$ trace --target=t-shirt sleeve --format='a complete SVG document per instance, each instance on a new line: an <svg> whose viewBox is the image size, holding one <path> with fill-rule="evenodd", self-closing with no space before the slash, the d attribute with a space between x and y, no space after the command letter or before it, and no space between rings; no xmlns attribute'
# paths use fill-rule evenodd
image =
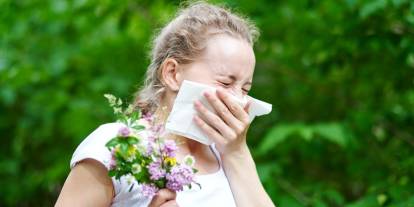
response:
<svg viewBox="0 0 414 207"><path fill-rule="evenodd" d="M120 127L125 126L121 123L108 123L101 125L85 138L77 148L74 153L70 162L70 167L72 168L79 162L86 159L93 159L97 161L102 164L109 170L110 161L111 157L111 153L110 152L105 145L108 141L116 136Z"/></svg>

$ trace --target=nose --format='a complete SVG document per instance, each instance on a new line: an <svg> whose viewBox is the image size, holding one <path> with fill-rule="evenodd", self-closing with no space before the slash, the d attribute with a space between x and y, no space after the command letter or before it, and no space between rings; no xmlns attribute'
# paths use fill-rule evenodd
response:
<svg viewBox="0 0 414 207"><path fill-rule="evenodd" d="M242 89L238 89L231 87L233 88L227 88L226 91L237 98L241 100L242 100L243 96L244 97L243 91Z"/></svg>

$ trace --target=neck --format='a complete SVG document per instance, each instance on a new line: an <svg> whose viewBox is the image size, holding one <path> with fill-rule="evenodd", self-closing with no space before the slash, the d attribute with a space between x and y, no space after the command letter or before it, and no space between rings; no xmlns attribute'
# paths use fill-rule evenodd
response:
<svg viewBox="0 0 414 207"><path fill-rule="evenodd" d="M174 140L176 142L178 149L179 147L180 154L196 154L203 153L207 150L209 149L208 146L191 139L186 137L174 134L167 134L166 138Z"/></svg>
<svg viewBox="0 0 414 207"><path fill-rule="evenodd" d="M208 146L200 143L196 141L185 137L180 135L172 134L168 133L166 136L167 139L174 139L179 149L180 153L187 154L194 154L203 153L206 151L204 150L209 150ZM161 124L159 123L165 124L168 117L172 109L173 103L174 98L175 100L176 94L166 93L164 97L161 99L161 103L160 105L154 113L154 114L156 118L156 123Z"/></svg>

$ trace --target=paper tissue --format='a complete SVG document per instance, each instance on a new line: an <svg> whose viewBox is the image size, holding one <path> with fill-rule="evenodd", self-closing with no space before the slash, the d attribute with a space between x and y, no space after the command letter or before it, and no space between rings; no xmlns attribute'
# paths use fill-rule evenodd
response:
<svg viewBox="0 0 414 207"><path fill-rule="evenodd" d="M194 101L198 100L211 111L214 112L214 110L209 103L207 99L203 96L203 92L208 90L213 91L217 90L214 87L195 82L184 80L181 85L173 106L166 123L165 129L168 132L186 137L207 145L211 145L212 141L208 138L196 124L193 120L193 117L198 113L194 107ZM252 101L249 107L249 112L250 122L255 118L253 117L264 115L270 113L272 109L272 105L249 96L244 96L243 101L233 96L233 98L243 106L247 103L247 99Z"/></svg>

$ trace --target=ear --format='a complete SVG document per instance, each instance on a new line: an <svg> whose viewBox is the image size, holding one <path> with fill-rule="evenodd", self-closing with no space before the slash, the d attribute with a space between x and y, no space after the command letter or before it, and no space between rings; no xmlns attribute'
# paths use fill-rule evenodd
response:
<svg viewBox="0 0 414 207"><path fill-rule="evenodd" d="M181 78L181 74L178 67L179 65L177 61L175 59L171 58L167 58L162 65L161 70L161 76L163 84L170 90L173 91L178 91L180 86Z"/></svg>

